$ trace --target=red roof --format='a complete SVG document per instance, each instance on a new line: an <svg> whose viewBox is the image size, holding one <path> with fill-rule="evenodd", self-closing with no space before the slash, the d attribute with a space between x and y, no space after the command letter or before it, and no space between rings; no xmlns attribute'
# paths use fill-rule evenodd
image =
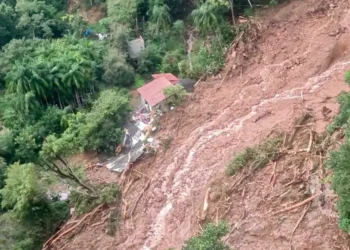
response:
<svg viewBox="0 0 350 250"><path fill-rule="evenodd" d="M173 86L171 82L167 79L164 77L160 77L141 87L137 89L137 90L146 101L152 107L158 104L164 100L166 98L163 93L163 89L168 86Z"/></svg>
<svg viewBox="0 0 350 250"><path fill-rule="evenodd" d="M157 79L161 77L164 77L173 84L176 84L177 83L179 79L177 77L170 73L162 73L160 74L154 74L151 76L155 79Z"/></svg>

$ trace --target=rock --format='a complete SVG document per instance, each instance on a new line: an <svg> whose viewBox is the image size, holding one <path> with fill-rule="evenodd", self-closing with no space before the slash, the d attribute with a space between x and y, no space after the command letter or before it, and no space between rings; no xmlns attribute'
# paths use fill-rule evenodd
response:
<svg viewBox="0 0 350 250"><path fill-rule="evenodd" d="M328 35L332 37L337 36L340 32L342 30L338 29L337 30L329 32Z"/></svg>

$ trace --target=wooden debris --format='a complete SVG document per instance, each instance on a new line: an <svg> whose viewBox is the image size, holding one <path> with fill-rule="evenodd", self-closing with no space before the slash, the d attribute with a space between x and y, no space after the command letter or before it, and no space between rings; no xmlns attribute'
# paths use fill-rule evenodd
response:
<svg viewBox="0 0 350 250"><path fill-rule="evenodd" d="M140 179L140 177L134 177L136 178L132 178L126 185L126 186L122 191L123 195L125 195L130 188L131 188L132 184L136 182L136 181Z"/></svg>
<svg viewBox="0 0 350 250"><path fill-rule="evenodd" d="M208 188L206 192L203 204L203 210L201 212L200 220L203 221L205 220L207 215L207 211L209 206L208 199L209 201L209 196L211 189L212 188Z"/></svg>
<svg viewBox="0 0 350 250"><path fill-rule="evenodd" d="M277 162L274 162L273 165L273 169L270 179L269 183L271 187L274 187L275 182L276 178L276 168Z"/></svg>
<svg viewBox="0 0 350 250"><path fill-rule="evenodd" d="M85 221L89 216L93 216L98 210L104 206L104 204L101 204L92 211L92 212L85 214L83 218L75 225L67 230L63 232L60 230L47 241L45 243L43 246L43 250L49 249L48 248L48 247L58 241L59 239L73 231L75 229Z"/></svg>
<svg viewBox="0 0 350 250"><path fill-rule="evenodd" d="M227 53L227 52L231 50L232 49L236 49L236 48L238 44L241 40L245 32L243 30L233 41L224 53L224 57ZM232 70L234 65L234 62L233 59L229 67L219 85L213 90L212 94L218 91L221 87L221 86L225 80L227 76Z"/></svg>
<svg viewBox="0 0 350 250"><path fill-rule="evenodd" d="M291 206L284 209L282 209L271 214L272 216L277 214L287 212L296 208L300 208L299 207L304 205L313 200L321 194L316 194L308 198L301 202Z"/></svg>
<svg viewBox="0 0 350 250"><path fill-rule="evenodd" d="M290 244L292 249L292 239L295 232L301 222L304 218L311 206L311 204L307 205L306 204L304 211L298 220L296 224L291 233L290 240Z"/></svg>
<svg viewBox="0 0 350 250"><path fill-rule="evenodd" d="M133 169L131 170L137 173L150 179L151 179L153 178L147 175L142 172L139 171L135 169Z"/></svg>
<svg viewBox="0 0 350 250"><path fill-rule="evenodd" d="M256 119L252 121L255 123L261 119L267 116L272 114L272 112L271 111L267 111L265 112L257 117L258 118L254 118Z"/></svg>
<svg viewBox="0 0 350 250"><path fill-rule="evenodd" d="M92 224L91 227L95 227L101 225L106 222L106 221L109 217L111 213L110 211L110 213L103 217L103 219L99 222Z"/></svg>
<svg viewBox="0 0 350 250"><path fill-rule="evenodd" d="M219 85L216 87L212 93L213 94L218 91L221 87L221 86L225 80L227 76L231 71L232 70L232 66L231 65L225 74Z"/></svg>
<svg viewBox="0 0 350 250"><path fill-rule="evenodd" d="M194 86L196 87L196 86L202 81L203 77L202 75L197 82L196 82Z"/></svg>
<svg viewBox="0 0 350 250"><path fill-rule="evenodd" d="M307 113L305 114L296 120L296 122L294 126L295 128L291 136L290 137L287 141L287 145L290 145L293 141L296 134L299 130L302 125L305 126L304 123L309 119L312 117L309 113Z"/></svg>
<svg viewBox="0 0 350 250"><path fill-rule="evenodd" d="M311 129L309 130L310 134L309 145L308 144L307 152L309 153L311 149L313 140L313 131Z"/></svg>
<svg viewBox="0 0 350 250"><path fill-rule="evenodd" d="M151 182L151 178L146 184L145 186L140 193L130 213L130 216L133 216L134 210L135 210L138 203L140 199L144 193L148 188Z"/></svg>

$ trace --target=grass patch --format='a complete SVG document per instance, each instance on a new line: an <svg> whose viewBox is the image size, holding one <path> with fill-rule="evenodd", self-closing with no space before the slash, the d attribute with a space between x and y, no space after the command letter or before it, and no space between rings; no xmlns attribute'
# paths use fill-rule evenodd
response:
<svg viewBox="0 0 350 250"><path fill-rule="evenodd" d="M269 161L275 159L279 152L279 148L283 141L282 137L274 137L265 140L256 146L254 147L247 147L243 152L236 155L234 157L227 167L226 170L227 175L233 175L242 169L247 166L253 169L263 168Z"/></svg>
<svg viewBox="0 0 350 250"><path fill-rule="evenodd" d="M228 246L223 242L220 239L228 233L228 227L226 223L225 222L221 222L217 224L219 225L212 224L214 223L209 223L201 233L200 235L193 237L190 238L185 244L182 248L182 250L230 250L229 246Z"/></svg>
<svg viewBox="0 0 350 250"><path fill-rule="evenodd" d="M135 80L131 88L133 89L137 89L143 86L145 82L145 81L138 73L135 77Z"/></svg>

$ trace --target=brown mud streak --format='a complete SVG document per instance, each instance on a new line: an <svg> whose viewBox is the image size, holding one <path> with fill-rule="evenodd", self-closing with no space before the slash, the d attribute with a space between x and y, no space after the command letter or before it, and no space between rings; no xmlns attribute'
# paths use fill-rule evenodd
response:
<svg viewBox="0 0 350 250"><path fill-rule="evenodd" d="M326 5L333 3L336 7L329 8L322 14L310 11L320 2L315 0L296 1L267 13L266 17L259 20L264 26L254 52L241 64L244 70L242 76L240 70L233 71L218 91L212 94L215 87L221 80L215 77L200 84L191 101L189 100L181 107L182 111L170 114L161 122L167 134L176 135L169 150L164 154L140 163L135 167L153 177L153 182L141 198L134 212L133 219L122 220L116 237L109 237L104 232L105 226L84 229L65 249L141 249L145 247L152 249L166 249L171 246L179 249L186 239L198 231L198 210L202 207L205 194L211 180L224 180L224 168L231 159L233 153L255 144L275 130L283 130L289 127L295 118L306 112L310 112L315 120L315 130L321 132L327 124L322 114L323 105L331 110L330 116L335 116L338 107L334 98L342 91L348 89L343 83L343 72L350 67L350 60L347 49L322 70L322 66L339 40L349 38L350 19L349 4L345 1L326 1ZM314 249L336 249L332 244L345 246L342 235L338 230L334 219L322 223L323 228L318 224L307 223L307 226L299 227L294 236L298 241L297 249L307 249L306 242L321 242ZM287 249L285 243L289 243L290 238L284 238L270 224L255 225L255 233L251 233L254 228L253 223L245 235L227 240L229 244L237 248L243 240L248 240L250 245L239 249ZM255 201L248 198L242 203L233 203L227 212L230 224L237 222ZM125 198L131 205L137 198L147 180L143 178L132 185ZM104 177L110 181L118 181L117 177L104 170L100 170L90 177L95 178ZM280 229L290 232L295 225L295 221L290 225L285 225L279 220ZM340 25L343 31L336 36L329 35ZM265 112L271 112L268 116L255 120ZM180 115L183 115L181 125L176 125ZM259 191L258 182L254 182L255 190ZM318 215L309 211L308 216L312 215L315 219ZM229 54L228 61L229 66L231 58Z"/></svg>

